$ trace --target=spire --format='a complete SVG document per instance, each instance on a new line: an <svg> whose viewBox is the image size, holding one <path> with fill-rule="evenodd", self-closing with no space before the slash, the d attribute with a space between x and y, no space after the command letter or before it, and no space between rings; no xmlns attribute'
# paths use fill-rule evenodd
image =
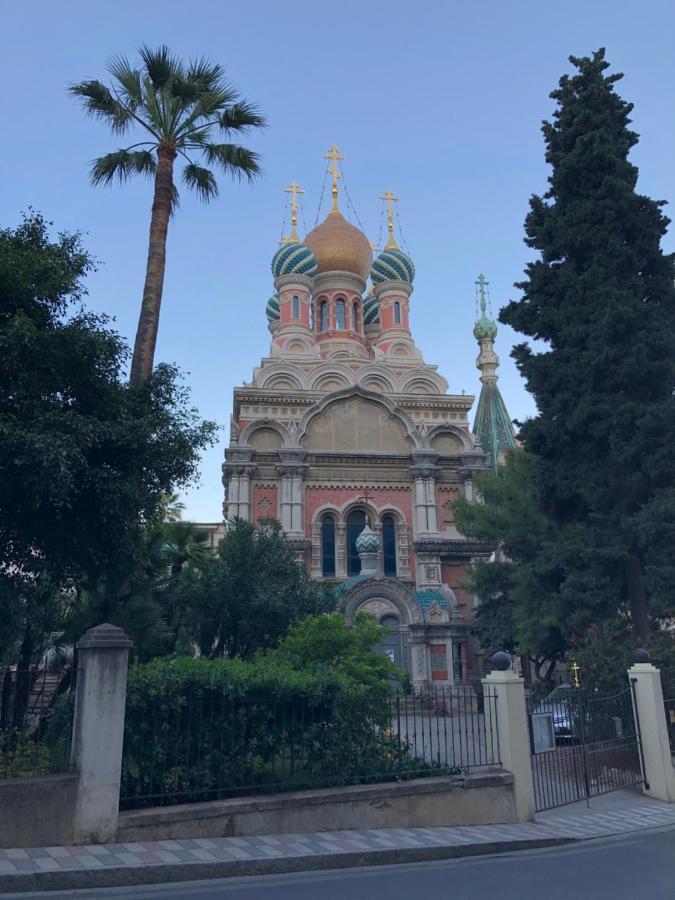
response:
<svg viewBox="0 0 675 900"><path fill-rule="evenodd" d="M392 249L399 249L398 245L394 237L394 226L393 222L394 214L394 203L399 201L400 198L395 196L390 190L384 192L380 199L386 202L387 214L388 241L385 247L385 250Z"/></svg>
<svg viewBox="0 0 675 900"><path fill-rule="evenodd" d="M338 181L341 176L338 166L338 161L344 160L344 157L334 144L323 157L331 161L327 171L332 177L332 192L333 204L332 211L339 212L338 203Z"/></svg>
<svg viewBox="0 0 675 900"><path fill-rule="evenodd" d="M291 194L291 230L289 235L282 237L280 243L284 244L295 243L301 243L297 231L297 213L298 207L297 194L304 194L304 190L293 180L290 185L284 191Z"/></svg>
<svg viewBox="0 0 675 900"><path fill-rule="evenodd" d="M481 273L476 281L478 302L481 315L477 320L473 331L481 350L475 363L481 373L480 378L482 386L473 426L473 432L486 455L490 468L496 469L506 450L516 446L514 431L509 415L497 384L498 378L496 371L499 365L499 358L493 348L498 326L488 315L486 289L489 283Z"/></svg>

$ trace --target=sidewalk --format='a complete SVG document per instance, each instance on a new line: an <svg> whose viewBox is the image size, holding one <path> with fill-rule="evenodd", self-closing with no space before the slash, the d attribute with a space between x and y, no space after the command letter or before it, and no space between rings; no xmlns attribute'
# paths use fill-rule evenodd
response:
<svg viewBox="0 0 675 900"><path fill-rule="evenodd" d="M0 892L21 892L41 890L65 890L206 879L357 866L380 865L496 853L557 845L652 828L675 827L675 807L627 791L594 800L593 809L581 804L542 813L534 824L373 830L203 839L176 840L77 847L58 847L0 850Z"/></svg>

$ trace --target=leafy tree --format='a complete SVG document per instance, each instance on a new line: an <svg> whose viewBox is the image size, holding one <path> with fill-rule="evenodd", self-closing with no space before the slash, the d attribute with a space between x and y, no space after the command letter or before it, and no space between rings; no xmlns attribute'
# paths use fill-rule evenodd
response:
<svg viewBox="0 0 675 900"><path fill-rule="evenodd" d="M218 184L212 169L199 164L196 159L201 157L227 174L252 180L260 171L258 155L239 144L219 142L218 137L230 137L264 125L264 121L252 105L240 99L239 93L225 79L222 67L203 58L184 65L165 45L153 50L144 45L139 51L141 66L135 69L124 56L114 57L107 68L114 81L110 87L97 80L85 80L70 87L71 94L82 99L86 113L104 121L115 135L124 135L134 128L139 129L141 140L102 156L91 165L92 184L110 185L116 178L121 182L137 174L155 179L145 283L130 375L132 383L147 379L152 371L164 280L166 245L169 220L178 203L178 193L174 178L174 163L179 154L185 162L182 171L182 183L206 202L218 196Z"/></svg>
<svg viewBox="0 0 675 900"><path fill-rule="evenodd" d="M93 265L77 235L61 235L53 241L43 217L32 212L17 229L0 231L0 548L2 592L11 598L13 632L0 651L25 665L39 660L52 633L64 631L67 617L86 592L97 593L102 583L127 583L131 573L144 566L145 530L161 509L163 496L194 479L201 449L214 441L215 425L198 419L172 366L159 366L144 384L131 387L120 378L129 353L121 338L108 327L107 320L83 310L84 278ZM103 616L115 621L108 602L97 601L101 616L94 615L89 624L98 624ZM129 618L139 622L138 608ZM107 598L117 591L108 586Z"/></svg>
<svg viewBox="0 0 675 900"><path fill-rule="evenodd" d="M407 684L407 676L385 656L374 652L373 648L381 642L386 633L386 629L378 625L374 617L366 613L358 613L352 627L348 626L343 614L337 612L327 615L318 615L306 617L291 627L274 652L275 657L296 667L315 672L319 670L330 670L351 681L354 685L383 690L388 694L391 681Z"/></svg>
<svg viewBox="0 0 675 900"><path fill-rule="evenodd" d="M671 541L663 556L654 553L648 535L675 522L675 407L672 396L675 379L675 292L672 260L659 246L668 224L661 205L636 191L638 170L627 158L638 137L629 127L632 107L614 91L621 74L608 75L604 49L589 58L570 57L578 72L563 76L552 96L557 105L552 122L543 123L547 161L552 167L547 194L532 198L526 222L527 243L539 256L527 266L522 297L506 305L499 318L521 333L546 343L540 352L523 343L513 353L540 413L524 424L521 434L528 450L540 459L543 508L553 521L572 527L582 563L575 568L577 602L581 607L597 599L598 584L605 584L607 603L629 606L634 635L640 643L648 639L650 613L671 600L660 587L660 573L665 567L672 575L675 549ZM603 548L595 559L588 560L584 547Z"/></svg>
<svg viewBox="0 0 675 900"><path fill-rule="evenodd" d="M332 597L320 592L284 541L280 524L272 519L256 525L240 519L234 519L221 543L216 556L186 567L181 579L181 601L185 611L185 623L203 656L213 657L224 656L251 659L257 651L275 647L292 624L308 614L321 612L331 607Z"/></svg>

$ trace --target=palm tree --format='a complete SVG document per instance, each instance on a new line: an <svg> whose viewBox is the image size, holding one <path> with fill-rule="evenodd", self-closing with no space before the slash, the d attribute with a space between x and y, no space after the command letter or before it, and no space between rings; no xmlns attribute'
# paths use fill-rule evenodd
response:
<svg viewBox="0 0 675 900"><path fill-rule="evenodd" d="M225 79L222 67L202 58L185 65L163 45L156 50L140 47L141 68L133 68L124 56L114 57L107 68L114 81L110 88L97 80L87 80L70 86L70 93L82 99L87 113L106 122L114 134L125 134L135 126L145 139L96 159L92 164L90 175L93 184L109 185L116 179L122 182L137 174L155 178L145 283L130 375L131 384L145 381L152 371L164 279L166 242L169 220L178 203L178 193L174 180L174 162L179 155L185 162L182 172L182 182L206 202L218 196L218 186L214 171L195 162L195 155L232 176L252 180L260 174L259 156L241 145L215 142L214 138L229 136L264 126L264 119Z"/></svg>

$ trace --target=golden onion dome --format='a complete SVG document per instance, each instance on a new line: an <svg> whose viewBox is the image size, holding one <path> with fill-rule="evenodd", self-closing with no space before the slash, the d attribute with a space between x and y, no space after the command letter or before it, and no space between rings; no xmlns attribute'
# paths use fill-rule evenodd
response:
<svg viewBox="0 0 675 900"><path fill-rule="evenodd" d="M312 251L317 262L317 269L319 273L333 271L344 271L356 274L365 281L369 275L372 259L372 251L370 243L363 232L348 222L338 210L334 209L323 222L307 234L303 244Z"/></svg>

